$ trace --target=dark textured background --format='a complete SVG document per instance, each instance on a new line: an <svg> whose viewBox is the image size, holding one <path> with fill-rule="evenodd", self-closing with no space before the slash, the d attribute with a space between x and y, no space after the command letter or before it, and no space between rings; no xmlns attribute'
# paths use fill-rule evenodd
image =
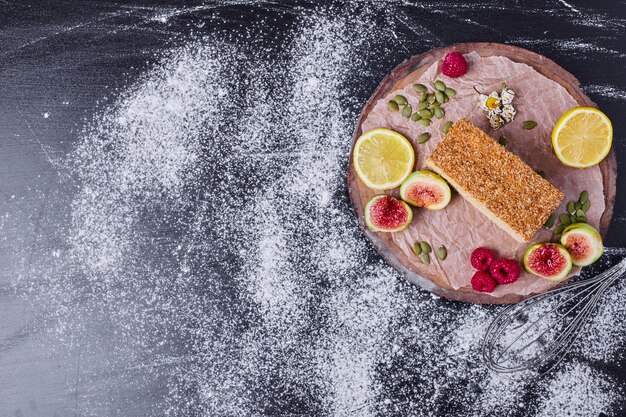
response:
<svg viewBox="0 0 626 417"><path fill-rule="evenodd" d="M147 378L141 367L129 368L111 363L104 342L100 352L81 357L81 339L91 334L77 332L67 349L54 348L43 338L45 318L30 293L37 293L37 283L15 290L16 275L45 270L49 252L65 245L62 225L68 221L66 204L73 196L72 182L62 181L63 173L49 161L60 160L73 149L83 126L124 87L131 84L157 61L160 53L185 42L190 35L252 31L260 42L275 48L279 60L281 34L291 28L299 16L317 13L317 2L194 2L177 2L35 1L0 1L0 214L6 213L12 222L0 232L0 416L43 416L96 415L153 416L165 413L154 406L167 390L157 378ZM384 4L370 24L396 32L397 42L358 82L354 106L360 108L385 74L404 59L437 46L459 42L476 41L512 43L546 55L575 75L591 97L613 121L620 180L624 177L622 161L626 158L624 109L626 86L626 4L622 1L568 1L574 9L558 1L470 2L409 2L394 5L394 10L402 12L403 19L391 19ZM619 183L614 219L605 242L608 246L626 247L626 195ZM626 385L622 364L596 365ZM89 362L92 372L88 378L80 378L81 362ZM100 390L104 380L113 381L119 390ZM279 404L259 412L279 415L283 412ZM83 399L92 398L90 412L80 410ZM172 13L166 24L154 19L164 13ZM601 20L605 28L579 22ZM302 413L315 413L315 408L302 407ZM333 4L340 14L345 6L338 2ZM423 40L424 30L433 36ZM89 316L84 317L85 327L89 327ZM192 407L182 413L195 414ZM16 252L25 256L16 260Z"/></svg>

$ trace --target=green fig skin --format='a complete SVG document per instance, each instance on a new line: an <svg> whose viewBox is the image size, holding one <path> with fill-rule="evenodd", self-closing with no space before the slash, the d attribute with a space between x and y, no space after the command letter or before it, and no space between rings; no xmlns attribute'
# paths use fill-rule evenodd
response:
<svg viewBox="0 0 626 417"><path fill-rule="evenodd" d="M574 223L566 228L563 232L561 236L560 242L570 253L574 265L581 266L587 266L592 264L598 260L602 255L604 249L600 233L593 227L586 223ZM590 252L586 254L580 254L581 249L573 247L571 242L575 235L578 239L583 238L586 240L587 250Z"/></svg>
<svg viewBox="0 0 626 417"><path fill-rule="evenodd" d="M418 207L422 207L431 210L441 210L447 206L451 199L451 189L445 180L440 176L434 172L422 170L414 172L407 177L400 187L400 197L409 204ZM414 187L419 187L420 183L425 186L437 188L441 193L441 200L436 203L425 206L420 205L417 201L412 200L410 196L410 190Z"/></svg>
<svg viewBox="0 0 626 417"><path fill-rule="evenodd" d="M537 243L532 245L526 250L523 261L526 271L530 273L553 282L560 282L564 280L570 272L572 268L572 261L569 253L564 246L557 243ZM545 245L554 245L558 250L560 255L564 257L566 261L566 264L562 271L558 275L550 276L543 275L539 272L533 269L531 263L531 258L536 250L540 250Z"/></svg>

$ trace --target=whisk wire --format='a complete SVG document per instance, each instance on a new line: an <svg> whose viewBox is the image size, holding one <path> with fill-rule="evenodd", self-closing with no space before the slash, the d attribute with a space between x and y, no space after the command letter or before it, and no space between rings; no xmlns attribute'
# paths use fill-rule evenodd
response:
<svg viewBox="0 0 626 417"><path fill-rule="evenodd" d="M527 323L522 323L518 326L514 327L509 330L516 330L525 326L526 328L521 331L517 335L501 352L495 362L497 364L501 363L502 357L509 351L511 347L547 316L551 313L557 311L562 306L566 304L568 300L566 300L558 304L542 316L541 316L529 324ZM552 329L552 324L556 322L563 317L568 314L589 296L589 293L577 304L565 313L558 317L549 324L547 328L519 350L517 350L517 353L521 353L540 339L546 333ZM512 320L512 317L518 316L520 311L522 310L518 304L516 307L510 310L518 310L515 314L507 315L503 314L501 317L506 318L509 325ZM493 335L493 339L497 339L507 329L506 325L501 325L499 329ZM532 366L536 364L531 361L527 361L519 366ZM530 303L526 307L533 305L540 301L543 298L539 297L537 299ZM581 293L588 290L586 287ZM568 291L562 291L563 294Z"/></svg>
<svg viewBox="0 0 626 417"><path fill-rule="evenodd" d="M526 329L518 334L518 336L503 350L503 354L510 349L510 347L522 337L533 327L543 319L541 316L528 325ZM569 313L588 297L588 294L578 303L571 309L567 312L558 317L554 320L550 324L554 323ZM567 304L567 300L558 304L546 313L546 315L556 311L564 305ZM537 336L537 339L541 338L545 333L551 329L551 327L549 324L542 333ZM521 325L511 329L514 330L524 326L527 323L522 323ZM519 350L520 352L533 343L532 341L523 348ZM505 330L504 326L500 333ZM586 287L583 291L587 291Z"/></svg>
<svg viewBox="0 0 626 417"><path fill-rule="evenodd" d="M626 273L626 258L612 267L594 277L576 282L527 299L518 304L507 307L496 317L487 330L483 344L483 357L488 368L496 373L505 374L513 374L527 371L540 375L554 368L565 356L577 339L585 325L592 315L603 293L612 283ZM535 351L530 351L530 347L535 344L541 347ZM511 341L507 336L511 334L515 336ZM557 303L553 307L550 303ZM545 309L546 304L549 308Z"/></svg>

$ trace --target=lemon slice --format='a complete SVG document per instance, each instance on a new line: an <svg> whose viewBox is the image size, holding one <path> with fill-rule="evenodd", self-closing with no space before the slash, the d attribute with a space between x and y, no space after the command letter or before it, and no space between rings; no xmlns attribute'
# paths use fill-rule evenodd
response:
<svg viewBox="0 0 626 417"><path fill-rule="evenodd" d="M608 117L598 109L587 107L576 107L563 114L554 127L552 134L552 141L554 152L561 162L568 166L578 168L587 168L598 164L606 157L611 148L613 132L612 125Z"/></svg>
<svg viewBox="0 0 626 417"><path fill-rule="evenodd" d="M402 135L394 131L383 128L375 128L361 135L356 141L353 152L353 161L356 172L360 179L369 187L376 190L385 190L394 188L400 185L412 171L415 161L415 152L410 142Z"/></svg>

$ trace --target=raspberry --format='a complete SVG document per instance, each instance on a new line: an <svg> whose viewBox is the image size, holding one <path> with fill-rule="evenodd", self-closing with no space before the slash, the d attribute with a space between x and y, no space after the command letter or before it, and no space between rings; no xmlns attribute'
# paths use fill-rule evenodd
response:
<svg viewBox="0 0 626 417"><path fill-rule="evenodd" d="M520 274L520 268L518 263L516 260L508 259L497 259L491 263L489 271L492 277L500 284L509 284L515 282L519 278Z"/></svg>
<svg viewBox="0 0 626 417"><path fill-rule="evenodd" d="M486 292L490 293L495 289L498 284L496 280L486 272L481 271L477 271L472 277L471 282L472 287L475 291L482 292Z"/></svg>
<svg viewBox="0 0 626 417"><path fill-rule="evenodd" d="M459 77L463 75L467 72L468 68L468 64L463 55L459 52L452 52L447 54L444 58L441 68L441 72L445 75L454 78Z"/></svg>
<svg viewBox="0 0 626 417"><path fill-rule="evenodd" d="M488 271L491 264L495 257L493 252L489 249L481 247L474 249L471 255L471 265L476 269L480 271Z"/></svg>

